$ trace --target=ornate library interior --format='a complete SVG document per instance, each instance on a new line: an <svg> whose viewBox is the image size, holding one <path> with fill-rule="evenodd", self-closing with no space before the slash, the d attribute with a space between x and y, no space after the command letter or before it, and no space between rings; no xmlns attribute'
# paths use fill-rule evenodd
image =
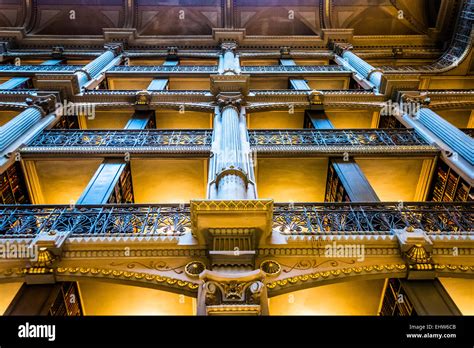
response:
<svg viewBox="0 0 474 348"><path fill-rule="evenodd" d="M0 315L79 316L107 315L266 316L270 315L413 316L432 315L461 316L474 315L474 65L473 38L474 0L0 0Z"/></svg>

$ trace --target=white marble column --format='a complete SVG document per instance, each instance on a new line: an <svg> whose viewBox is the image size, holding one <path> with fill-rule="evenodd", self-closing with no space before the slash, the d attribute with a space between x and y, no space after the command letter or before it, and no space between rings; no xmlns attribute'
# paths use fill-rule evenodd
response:
<svg viewBox="0 0 474 348"><path fill-rule="evenodd" d="M3 151L17 139L32 127L35 123L39 121L43 115L41 109L35 106L30 106L4 125L0 127L0 152Z"/></svg>
<svg viewBox="0 0 474 348"><path fill-rule="evenodd" d="M232 42L226 42L221 44L222 52L219 58L219 65L218 70L219 74L224 75L233 75L241 73L240 65L240 61L238 56L235 52L237 47L236 43Z"/></svg>
<svg viewBox="0 0 474 348"><path fill-rule="evenodd" d="M380 70L374 67L362 59L352 52L352 45L346 44L335 44L335 50L336 54L340 55L343 59L346 62L365 79L375 86L378 91L380 87L383 74Z"/></svg>
<svg viewBox="0 0 474 348"><path fill-rule="evenodd" d="M107 50L98 57L88 64L81 69L75 72L78 77L79 84L81 87L87 83L87 82L95 77L105 68L120 54L122 49L120 45L110 45L105 47Z"/></svg>
<svg viewBox="0 0 474 348"><path fill-rule="evenodd" d="M464 158L469 164L474 165L474 140L469 136L428 108L420 108L415 117L422 125L434 134L450 147L456 153Z"/></svg>
<svg viewBox="0 0 474 348"><path fill-rule="evenodd" d="M56 98L52 95L42 97L37 97L35 96L27 99L26 102L29 106L7 123L0 127L0 153L3 152L28 133L30 129L33 129L45 116L54 111Z"/></svg>
<svg viewBox="0 0 474 348"><path fill-rule="evenodd" d="M211 162L209 169L209 177L210 181L208 193L208 199L214 199L235 200L256 198L252 158L248 141L248 135L244 110L239 110L237 106L233 105L225 105L222 109L216 108L216 116L215 114Z"/></svg>

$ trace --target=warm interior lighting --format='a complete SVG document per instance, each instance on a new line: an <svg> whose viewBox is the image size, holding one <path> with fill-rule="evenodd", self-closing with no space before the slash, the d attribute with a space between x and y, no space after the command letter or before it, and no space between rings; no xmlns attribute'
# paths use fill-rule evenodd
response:
<svg viewBox="0 0 474 348"><path fill-rule="evenodd" d="M195 314L195 299L190 297L154 289L100 282L88 281L81 281L79 285L86 315L191 315Z"/></svg>
<svg viewBox="0 0 474 348"><path fill-rule="evenodd" d="M470 279L452 278L440 278L441 283L445 288L463 315L474 315L474 280Z"/></svg>
<svg viewBox="0 0 474 348"><path fill-rule="evenodd" d="M0 315L3 315L6 310L12 301L22 284L21 282L17 282L15 283L8 283L0 284Z"/></svg>
<svg viewBox="0 0 474 348"><path fill-rule="evenodd" d="M384 280L365 280L363 281L354 281L317 287L298 291L274 297L269 299L269 307L271 315L376 315L382 292Z"/></svg>

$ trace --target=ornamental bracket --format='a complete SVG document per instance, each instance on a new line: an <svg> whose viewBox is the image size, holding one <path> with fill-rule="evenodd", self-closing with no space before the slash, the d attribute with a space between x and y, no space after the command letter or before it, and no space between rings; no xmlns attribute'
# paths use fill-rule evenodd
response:
<svg viewBox="0 0 474 348"><path fill-rule="evenodd" d="M398 240L402 257L404 258L408 265L408 272L407 279L435 279L435 268L431 256L433 249L433 243L426 233L426 232L420 229L416 229L411 226L409 226L403 229L396 229L392 231L396 236Z"/></svg>

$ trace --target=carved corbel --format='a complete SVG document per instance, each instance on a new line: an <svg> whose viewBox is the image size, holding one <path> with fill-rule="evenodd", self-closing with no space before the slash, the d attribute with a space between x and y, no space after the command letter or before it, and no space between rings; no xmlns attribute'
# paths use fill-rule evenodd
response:
<svg viewBox="0 0 474 348"><path fill-rule="evenodd" d="M290 59L291 57L291 51L290 47L285 47L287 46L280 48L280 54L282 59Z"/></svg>
<svg viewBox="0 0 474 348"><path fill-rule="evenodd" d="M240 93L219 93L216 98L217 105L222 109L226 107L233 107L237 109L237 111L240 111L244 98L242 94Z"/></svg>
<svg viewBox="0 0 474 348"><path fill-rule="evenodd" d="M52 94L44 96L31 96L26 99L26 104L31 107L34 107L41 111L42 115L45 116L54 111L55 111L56 107L56 97Z"/></svg>
<svg viewBox="0 0 474 348"><path fill-rule="evenodd" d="M53 252L46 247L39 247L33 244L29 247L34 250L35 256L34 260L29 261L28 265L22 270L24 274L26 283L31 284L42 284L53 283L55 282L54 269L59 261L59 256L54 254Z"/></svg>
<svg viewBox="0 0 474 348"><path fill-rule="evenodd" d="M402 257L404 258L408 265L408 279L432 279L435 277L434 264L431 255L433 248L433 243L426 233L425 231L409 226L404 229L397 230L393 230L393 232L397 237Z"/></svg>
<svg viewBox="0 0 474 348"><path fill-rule="evenodd" d="M178 56L178 47L174 46L171 46L167 48L167 56L166 60L168 60L175 61L179 59Z"/></svg>
<svg viewBox="0 0 474 348"><path fill-rule="evenodd" d="M221 49L223 53L229 52L229 51L233 52L237 49L238 45L236 41L225 41L221 43Z"/></svg>
<svg viewBox="0 0 474 348"><path fill-rule="evenodd" d="M147 90L143 90L136 93L135 98L135 109L138 110L149 110L151 101L151 94Z"/></svg>
<svg viewBox="0 0 474 348"><path fill-rule="evenodd" d="M329 46L330 49L334 51L337 55L342 56L344 52L353 50L353 45L349 43L345 42L340 42L330 41Z"/></svg>
<svg viewBox="0 0 474 348"><path fill-rule="evenodd" d="M111 51L113 52L115 56L117 56L123 52L123 44L121 43L117 43L113 42L115 43L108 43L104 45L104 49L107 50Z"/></svg>
<svg viewBox="0 0 474 348"><path fill-rule="evenodd" d="M63 57L64 51L64 47L62 46L54 46L52 49L52 53L51 53L53 58L58 59L62 59Z"/></svg>
<svg viewBox="0 0 474 348"><path fill-rule="evenodd" d="M308 93L308 96L310 104L315 105L323 105L324 101L324 94L320 91L313 90Z"/></svg>
<svg viewBox="0 0 474 348"><path fill-rule="evenodd" d="M426 107L430 105L431 101L430 97L428 96L426 92L409 92L401 94L401 102L410 106L409 108L402 108L410 111L408 115L415 117L421 107Z"/></svg>

